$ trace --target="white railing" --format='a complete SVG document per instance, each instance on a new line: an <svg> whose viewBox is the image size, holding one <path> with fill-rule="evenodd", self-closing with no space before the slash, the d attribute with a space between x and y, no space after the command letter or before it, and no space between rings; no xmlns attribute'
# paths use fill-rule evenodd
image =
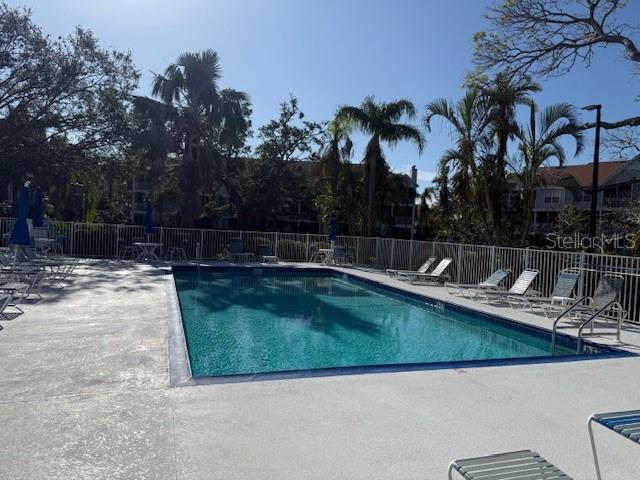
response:
<svg viewBox="0 0 640 480"><path fill-rule="evenodd" d="M594 254L590 253L489 246L443 242L415 241L399 239L346 236L338 236L336 244L350 248L356 265L380 268L415 269L430 256L454 258L449 272L450 280L462 283L476 283L483 280L496 268L510 268L513 272L511 280L524 268L534 268L540 271L533 288L545 296L549 295L561 270L568 268L580 268L583 272L577 295L592 295L601 276L607 273L615 273L624 276L626 280L621 302L627 311L627 320L640 323L640 301L637 294L640 286L640 257ZM156 227L149 240L164 244L164 253L175 247L186 245L187 259L196 260L200 250L202 260L224 259L231 239L239 238L243 240L245 251L257 253L259 244L269 244L279 258L285 261L308 262L315 248L329 247L326 235L289 233ZM120 247L146 238L143 225L94 224L52 221L50 225L50 237L61 237L63 253L71 256L105 258L117 257ZM0 218L0 235L5 236L13 230L14 218Z"/></svg>

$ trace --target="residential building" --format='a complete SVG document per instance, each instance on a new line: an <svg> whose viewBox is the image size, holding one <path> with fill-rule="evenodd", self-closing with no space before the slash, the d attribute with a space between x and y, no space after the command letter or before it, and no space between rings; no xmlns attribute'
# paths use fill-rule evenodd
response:
<svg viewBox="0 0 640 480"><path fill-rule="evenodd" d="M572 205L581 210L590 210L593 172L593 163L558 167L546 167L541 170L542 185L536 189L533 213L534 217L532 228L532 233L544 233L557 229L558 214L566 205ZM614 213L629 207L640 200L640 155L630 160L600 162L598 172L598 190L597 207L599 215Z"/></svg>

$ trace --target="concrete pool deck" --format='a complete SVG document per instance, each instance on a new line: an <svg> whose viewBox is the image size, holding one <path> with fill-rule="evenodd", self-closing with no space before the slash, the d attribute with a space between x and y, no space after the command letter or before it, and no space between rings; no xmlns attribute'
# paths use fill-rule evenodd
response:
<svg viewBox="0 0 640 480"><path fill-rule="evenodd" d="M166 270L127 262L86 262L68 288L47 290L44 302L25 306L26 313L0 324L0 479L329 479L444 479L450 459L525 448L536 450L576 479L595 479L585 421L590 413L640 408L640 357L605 359L557 363L312 378L171 388L168 376ZM639 446L600 428L596 435L605 479L640 479ZM405 287L430 296L548 327L550 319L453 297L439 287ZM640 329L633 327L622 332L625 347L635 352L640 344ZM361 275L400 285L374 272L359 270Z"/></svg>

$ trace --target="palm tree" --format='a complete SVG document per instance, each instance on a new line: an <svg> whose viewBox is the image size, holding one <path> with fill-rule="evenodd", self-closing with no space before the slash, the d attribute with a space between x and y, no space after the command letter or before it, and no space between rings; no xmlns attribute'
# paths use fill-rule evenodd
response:
<svg viewBox="0 0 640 480"><path fill-rule="evenodd" d="M326 130L329 140L327 145L320 155L320 162L323 172L329 180L329 189L331 197L331 209L337 208L338 194L338 186L341 168L344 164L348 163L351 156L353 145L349 135L352 129L350 122L343 118L336 118L327 125Z"/></svg>
<svg viewBox="0 0 640 480"><path fill-rule="evenodd" d="M486 198L480 196L481 190L480 160L479 151L488 134L488 127L490 123L489 109L485 98L477 88L470 88L459 102L454 104L446 99L440 98L428 104L423 121L425 128L430 132L434 118L440 118L449 125L455 147L445 151L440 160L440 172L445 174L441 178L440 187L448 188L451 181L453 198L459 201L459 206L466 210L473 209L480 203L486 203ZM442 207L449 209L447 200Z"/></svg>
<svg viewBox="0 0 640 480"><path fill-rule="evenodd" d="M175 151L182 155L179 176L182 203L181 208L183 223L191 227L199 215L201 209L200 200L200 189L211 183L214 169L224 147L235 148L243 132L247 131L249 127L245 118L246 109L249 99L245 93L229 89L220 91L217 83L222 76L217 52L211 49L196 53L182 53L174 63L169 65L163 74L156 74L153 81L152 94L158 101L144 97L138 97L133 100L138 113L153 112L155 117L160 116L169 123Z"/></svg>
<svg viewBox="0 0 640 480"><path fill-rule="evenodd" d="M502 221L503 195L507 191L506 174L507 152L508 142L516 138L519 128L516 118L516 106L527 104L530 99L529 94L540 91L540 86L526 77L515 78L503 73L498 73L493 81L482 87L482 93L490 107L490 128L495 139L495 155L492 155L491 177L487 183L489 196L491 204L491 213L497 241L501 241L503 228Z"/></svg>
<svg viewBox="0 0 640 480"><path fill-rule="evenodd" d="M575 155L580 153L584 145L583 131L578 129L579 119L575 109L572 105L565 103L554 104L545 108L542 112L538 112L538 108L534 101L529 101L530 113L528 126L519 128L518 137L520 142L519 149L522 161L522 168L518 175L522 183L522 191L523 211L526 215L524 227L521 233L521 243L525 245L533 216L532 206L535 199L535 189L540 183L540 169L553 158L562 166L567 156L564 148L560 141L561 137L572 137L576 145Z"/></svg>
<svg viewBox="0 0 640 480"><path fill-rule="evenodd" d="M374 206L376 198L376 187L380 180L380 174L385 170L378 168L379 164L385 165L385 158L381 145L381 141L393 146L401 141L411 141L417 145L420 154L423 150L425 142L424 137L418 129L410 124L398 123L405 116L410 119L415 117L415 107L410 101L402 99L397 101L386 103L377 103L373 96L367 96L359 106L342 106L337 113L337 118L347 120L364 133L372 136L367 144L363 160L364 166L364 179L367 200L367 235L371 235L375 221Z"/></svg>

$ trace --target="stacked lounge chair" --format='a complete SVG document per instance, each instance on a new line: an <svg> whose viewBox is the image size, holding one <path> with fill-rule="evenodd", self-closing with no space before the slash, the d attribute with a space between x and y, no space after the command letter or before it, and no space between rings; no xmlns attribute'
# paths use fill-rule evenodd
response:
<svg viewBox="0 0 640 480"><path fill-rule="evenodd" d="M512 297L524 297L529 291L539 272L537 269L525 269L519 276L509 290L504 291L496 290L485 290L480 292L484 298L486 298L489 303L506 301L510 303Z"/></svg>
<svg viewBox="0 0 640 480"><path fill-rule="evenodd" d="M386 272L389 278L404 281L410 280L410 275L418 273L427 273L430 268L436 261L438 257L432 256L427 259L417 270L408 270L386 269Z"/></svg>
<svg viewBox="0 0 640 480"><path fill-rule="evenodd" d="M444 282L447 269L451 264L453 260L450 258L443 258L439 263L431 272L422 273L416 272L408 275L410 283L415 284L431 284L435 283Z"/></svg>

